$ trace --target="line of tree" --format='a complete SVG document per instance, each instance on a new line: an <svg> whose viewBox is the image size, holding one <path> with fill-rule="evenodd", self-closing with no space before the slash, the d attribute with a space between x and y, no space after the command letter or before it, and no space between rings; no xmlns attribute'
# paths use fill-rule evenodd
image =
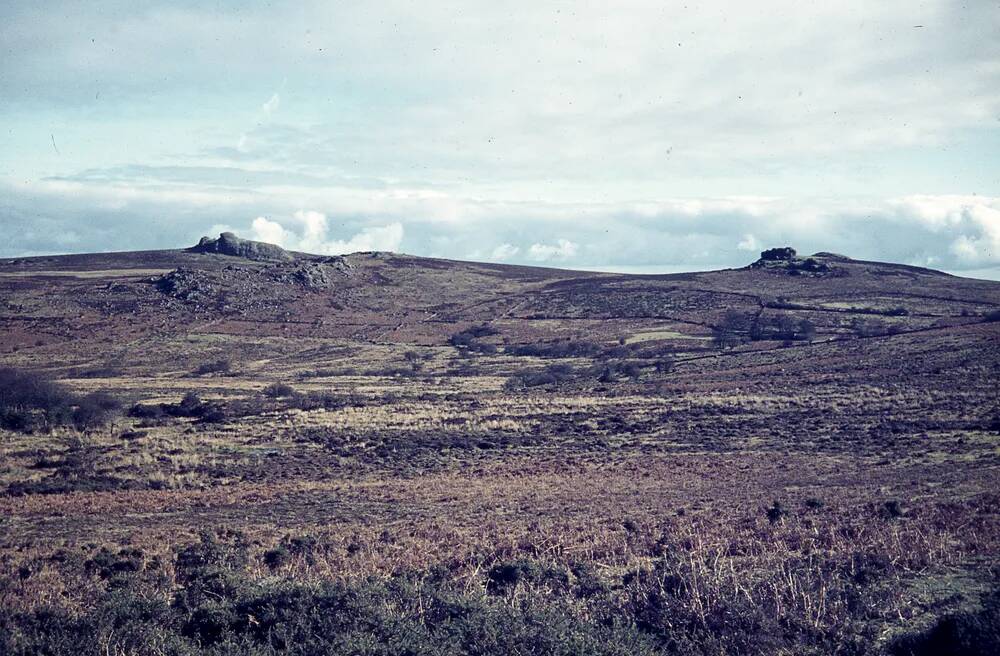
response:
<svg viewBox="0 0 1000 656"><path fill-rule="evenodd" d="M721 322L713 328L713 343L719 348L726 349L735 347L751 341L813 341L816 333L815 325L809 319L797 319L785 314L765 316L733 311L729 311L724 316Z"/></svg>

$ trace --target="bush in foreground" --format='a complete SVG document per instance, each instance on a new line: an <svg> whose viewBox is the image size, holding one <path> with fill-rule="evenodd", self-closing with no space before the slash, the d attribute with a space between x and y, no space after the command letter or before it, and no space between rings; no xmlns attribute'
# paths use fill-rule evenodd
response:
<svg viewBox="0 0 1000 656"><path fill-rule="evenodd" d="M71 425L81 430L88 430L104 425L121 411L121 403L107 392L95 392L80 397L63 385L53 381L41 374L4 367L0 372L0 427L12 430L27 432Z"/></svg>

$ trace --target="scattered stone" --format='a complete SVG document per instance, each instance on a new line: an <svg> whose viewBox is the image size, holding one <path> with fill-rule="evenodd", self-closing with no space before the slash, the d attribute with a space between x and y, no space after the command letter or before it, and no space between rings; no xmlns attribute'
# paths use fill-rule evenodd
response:
<svg viewBox="0 0 1000 656"><path fill-rule="evenodd" d="M184 301L197 302L205 300L213 291L205 274L199 271L183 268L179 268L152 280L161 292Z"/></svg>

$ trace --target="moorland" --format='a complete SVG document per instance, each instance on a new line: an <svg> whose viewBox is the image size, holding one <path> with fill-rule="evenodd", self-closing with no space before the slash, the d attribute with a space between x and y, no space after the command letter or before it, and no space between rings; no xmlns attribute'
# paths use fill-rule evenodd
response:
<svg viewBox="0 0 1000 656"><path fill-rule="evenodd" d="M904 265L773 248L744 268L674 275L625 275L442 260L379 252L317 257L224 235L187 249L0 260L0 653L26 654L992 654L997 649L1000 620L1000 399L1000 284Z"/></svg>

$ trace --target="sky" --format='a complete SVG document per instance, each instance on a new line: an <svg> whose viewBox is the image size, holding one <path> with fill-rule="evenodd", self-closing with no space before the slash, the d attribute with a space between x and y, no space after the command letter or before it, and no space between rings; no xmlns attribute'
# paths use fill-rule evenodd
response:
<svg viewBox="0 0 1000 656"><path fill-rule="evenodd" d="M0 7L0 257L183 247L223 230L318 254L387 250L434 257L634 272L697 270L745 265L775 245L927 266L974 277L1000 279L1000 10L997 1L842 0L825 2L461 1L249 2L5 0Z"/></svg>

